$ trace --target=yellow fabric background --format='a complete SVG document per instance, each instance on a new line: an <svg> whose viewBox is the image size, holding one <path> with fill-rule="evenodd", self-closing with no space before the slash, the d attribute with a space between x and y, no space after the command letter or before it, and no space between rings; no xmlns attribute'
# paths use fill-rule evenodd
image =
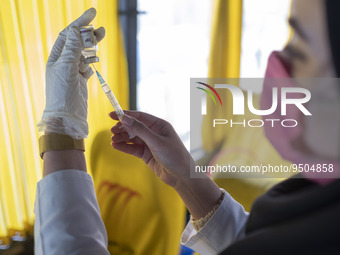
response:
<svg viewBox="0 0 340 255"><path fill-rule="evenodd" d="M99 205L102 213L102 217L107 229L109 244L109 251L113 254L117 254L122 255L126 254L169 255L175 255L179 253L180 245L180 237L184 228L185 220L185 208L183 203L177 194L174 189L163 183L146 165L143 161L133 156L114 150L109 143L112 134L108 131L103 131L96 136L91 151L91 168L96 170L93 173L98 200Z"/></svg>

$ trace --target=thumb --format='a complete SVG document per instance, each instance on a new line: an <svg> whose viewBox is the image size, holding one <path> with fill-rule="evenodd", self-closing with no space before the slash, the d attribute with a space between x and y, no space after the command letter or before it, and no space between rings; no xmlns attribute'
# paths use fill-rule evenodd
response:
<svg viewBox="0 0 340 255"><path fill-rule="evenodd" d="M125 114L124 114L121 120L122 124L130 131L141 139L147 144L153 146L151 145L155 143L155 139L159 136L158 135L148 128L145 124L138 120L132 117Z"/></svg>

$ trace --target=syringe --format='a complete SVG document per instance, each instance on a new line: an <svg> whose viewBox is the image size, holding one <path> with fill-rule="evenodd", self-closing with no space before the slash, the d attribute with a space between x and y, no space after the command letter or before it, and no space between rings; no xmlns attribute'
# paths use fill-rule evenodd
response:
<svg viewBox="0 0 340 255"><path fill-rule="evenodd" d="M123 118L124 113L120 105L117 100L108 84L102 77L98 71L96 69L92 63L92 65L96 72L98 78L101 84L101 87L104 92L109 100L115 111L120 121L122 121L122 116ZM130 139L134 137L134 136L131 132L127 131Z"/></svg>

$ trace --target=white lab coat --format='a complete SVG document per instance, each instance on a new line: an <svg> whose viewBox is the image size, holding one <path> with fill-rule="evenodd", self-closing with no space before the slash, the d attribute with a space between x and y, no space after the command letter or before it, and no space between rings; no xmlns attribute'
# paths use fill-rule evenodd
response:
<svg viewBox="0 0 340 255"><path fill-rule="evenodd" d="M202 255L218 254L228 247L231 244L235 241L245 236L245 226L249 213L244 210L243 206L233 199L230 194L223 190L225 194L224 199L214 214L199 232L197 232L189 221L181 237L181 243L189 247Z"/></svg>
<svg viewBox="0 0 340 255"><path fill-rule="evenodd" d="M76 255L80 254L85 255L109 255L107 248L108 243L106 230L100 215L100 213L91 176L82 171L76 170L63 170L52 173L45 177L38 183L34 210L35 212L35 255ZM248 215L240 204L235 201L227 192L220 206L206 225L197 233L189 222L182 235L181 242L185 245L204 255L207 254L215 254L221 251L234 241L244 236L245 223L247 219Z"/></svg>

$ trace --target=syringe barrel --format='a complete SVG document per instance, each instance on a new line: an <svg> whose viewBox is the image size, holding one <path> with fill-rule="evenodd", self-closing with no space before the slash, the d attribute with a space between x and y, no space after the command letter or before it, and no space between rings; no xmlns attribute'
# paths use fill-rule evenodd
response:
<svg viewBox="0 0 340 255"><path fill-rule="evenodd" d="M121 120L121 119L124 114L124 113L116 98L115 97L108 84L106 82L102 84L102 88L104 92L108 98L116 113L119 119Z"/></svg>
<svg viewBox="0 0 340 255"><path fill-rule="evenodd" d="M116 113L120 121L122 121L122 118L124 114L124 112L119 104L112 91L107 83L108 82L105 82L101 84L101 86L104 92L108 98ZM132 139L134 136L131 132L127 131L130 139Z"/></svg>

